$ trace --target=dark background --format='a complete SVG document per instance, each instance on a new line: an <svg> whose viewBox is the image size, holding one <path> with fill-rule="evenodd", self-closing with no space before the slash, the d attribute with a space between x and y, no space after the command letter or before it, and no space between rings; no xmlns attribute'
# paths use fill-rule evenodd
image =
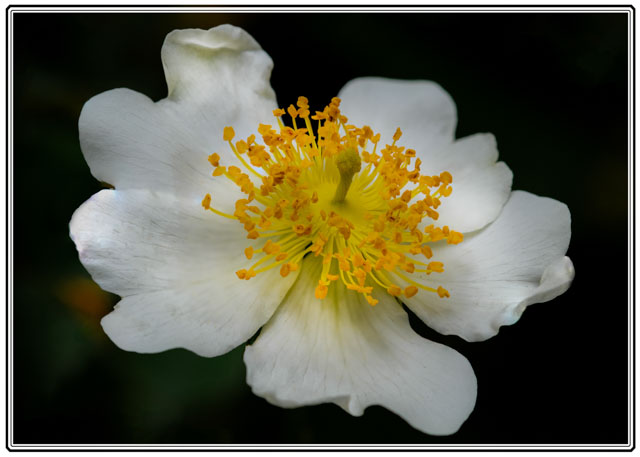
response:
<svg viewBox="0 0 640 457"><path fill-rule="evenodd" d="M15 443L568 443L627 443L628 318L627 77L627 14L609 14L20 14L14 14L13 43L14 66L13 239L13 422ZM382 407L372 407L359 419L330 404L285 411L252 394L244 379L243 347L216 359L204 359L182 349L149 356L121 351L105 337L98 323L118 299L93 286L68 235L68 223L74 210L101 187L90 174L78 145L77 120L84 102L94 95L116 87L130 87L156 100L167 96L159 52L165 35L175 28L207 28L229 22L247 29L275 60L272 83L282 107L304 95L310 98L312 109L321 109L352 77L365 76L436 80L452 95L458 106L458 138L477 132L494 132L502 158L514 172L513 187L567 202L572 214L573 235L568 254L577 268L572 289L552 302L530 306L519 322L485 343L467 343L456 337L442 337L412 317L414 328L424 336L453 347L470 359L479 381L476 409L457 434L436 438L416 431Z"/></svg>

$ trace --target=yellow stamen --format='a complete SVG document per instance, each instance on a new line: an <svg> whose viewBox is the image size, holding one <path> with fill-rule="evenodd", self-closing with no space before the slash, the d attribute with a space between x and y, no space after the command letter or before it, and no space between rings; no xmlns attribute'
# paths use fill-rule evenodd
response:
<svg viewBox="0 0 640 457"><path fill-rule="evenodd" d="M239 161L240 167L221 163L217 152L207 156L215 177L227 179L244 194L230 215L213 207L211 195L206 193L201 206L217 215L238 220L251 244L244 249L244 256L249 260L258 257L250 267L236 271L237 278L246 280L277 267L282 278L298 270L304 256L321 257L322 268L315 291L315 298L324 299L335 281L363 296L372 307L379 302L373 295L380 288L395 297L412 297L421 291L449 297L445 288L434 289L412 279L413 275L444 272L444 263L432 259L431 243L446 240L448 244L459 244L464 236L446 226L440 227L425 222L425 217L436 222L439 216L437 209L453 190L451 173L439 169L440 175L423 175L417 151L398 145L402 132L399 128L394 132L392 144L387 144L367 126L361 128L347 123L348 119L339 111L340 100L334 97L328 106L311 116L307 98L299 97L295 106L273 110L277 126L260 124L257 130L263 141L257 141L255 135L234 142L235 133L232 127L224 127L223 138ZM292 126L286 126L282 118L288 113ZM299 117L305 124L299 128L296 122ZM315 130L311 123L311 119L319 121ZM428 260L422 261L415 256L423 256Z"/></svg>
<svg viewBox="0 0 640 457"><path fill-rule="evenodd" d="M316 287L315 292L315 297L318 299L322 299L326 297L328 291L328 287L321 283Z"/></svg>
<svg viewBox="0 0 640 457"><path fill-rule="evenodd" d="M216 153L213 153L208 157L208 161L210 162L212 166L216 167L220 166L219 165L220 156Z"/></svg>
<svg viewBox="0 0 640 457"><path fill-rule="evenodd" d="M399 287L395 285L393 285L387 288L387 292L391 295L396 296L396 297L401 295L402 293L402 289Z"/></svg>
<svg viewBox="0 0 640 457"><path fill-rule="evenodd" d="M464 237L462 233L451 231L447 239L447 243L450 244L457 244L461 242L462 242Z"/></svg>
<svg viewBox="0 0 640 457"><path fill-rule="evenodd" d="M210 208L211 199L211 195L210 194L206 194L202 201L202 207L203 205L204 209L209 210Z"/></svg>
<svg viewBox="0 0 640 457"><path fill-rule="evenodd" d="M404 293L407 298L409 298L417 294L418 290L418 288L414 286L407 286L409 287L405 288Z"/></svg>
<svg viewBox="0 0 640 457"><path fill-rule="evenodd" d="M223 140L225 141L229 141L233 139L235 135L234 129L232 127L228 126L224 128L223 133Z"/></svg>
<svg viewBox="0 0 640 457"><path fill-rule="evenodd" d="M448 291L441 286L439 286L437 290L438 295L442 298L449 297L450 297L450 295Z"/></svg>

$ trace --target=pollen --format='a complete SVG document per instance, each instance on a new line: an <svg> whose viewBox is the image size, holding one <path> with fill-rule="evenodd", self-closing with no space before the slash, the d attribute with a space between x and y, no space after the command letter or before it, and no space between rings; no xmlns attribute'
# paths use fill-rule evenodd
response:
<svg viewBox="0 0 640 457"><path fill-rule="evenodd" d="M402 131L399 127L385 145L380 135L367 126L353 126L340 110L340 99L336 97L323 110L311 115L308 98L299 97L296 103L273 111L274 123L257 125L257 134L237 140L232 126L226 126L222 132L222 139L228 143L229 151L212 151L207 157L214 179L227 181L245 195L225 212L212 203L212 196L207 193L202 201L202 207L218 216L236 220L246 233L247 244L243 253L248 266L235 272L239 280L248 280L275 267L283 279L299 269L305 256L318 257L322 266L314 292L315 299L324 300L332 287L344 287L361 295L373 307L380 301L374 294L385 293L400 299L413 297L422 291L444 298L451 296L443 286L431 287L423 282L434 273L443 273L445 266L435 256L432 247L439 243L457 244L463 241L463 235L447 226L437 226L438 209L453 192L453 176L447 170L433 170L436 174L424 174L418 151L400 145ZM236 166L228 163L231 156L237 159Z"/></svg>
<svg viewBox="0 0 640 457"><path fill-rule="evenodd" d="M212 153L208 158L208 159L212 166L216 167L220 166L219 165L220 156L216 153Z"/></svg>
<svg viewBox="0 0 640 457"><path fill-rule="evenodd" d="M230 141L234 138L235 134L234 129L231 127L225 127L223 133L223 140L226 141Z"/></svg>
<svg viewBox="0 0 640 457"><path fill-rule="evenodd" d="M328 292L328 287L324 284L320 284L316 287L315 292L315 296L317 299L321 299L325 298Z"/></svg>
<svg viewBox="0 0 640 457"><path fill-rule="evenodd" d="M450 295L448 291L441 286L440 285L437 289L437 292L438 294L441 298L450 297Z"/></svg>
<svg viewBox="0 0 640 457"><path fill-rule="evenodd" d="M211 195L210 194L206 194L202 201L202 204L203 208L207 210L210 209L211 197Z"/></svg>
<svg viewBox="0 0 640 457"><path fill-rule="evenodd" d="M405 296L408 298L409 298L417 294L418 290L418 288L414 286L408 286L404 291Z"/></svg>

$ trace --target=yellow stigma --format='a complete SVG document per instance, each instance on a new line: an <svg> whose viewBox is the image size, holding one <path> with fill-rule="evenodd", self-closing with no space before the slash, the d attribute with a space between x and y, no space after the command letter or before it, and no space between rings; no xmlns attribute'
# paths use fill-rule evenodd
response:
<svg viewBox="0 0 640 457"><path fill-rule="evenodd" d="M343 202L351 185L353 177L361 168L361 160L359 155L355 148L349 148L340 152L337 156L335 160L336 165L340 174L340 180L332 201L335 203Z"/></svg>
<svg viewBox="0 0 640 457"><path fill-rule="evenodd" d="M380 136L367 126L359 127L350 124L339 108L340 100L334 97L328 106L311 117L307 98L299 96L296 106L273 110L278 126L260 124L257 130L263 141L258 142L255 134L234 142L235 132L230 126L224 128L222 137L244 169L221 164L223 154L213 152L207 158L215 177L226 177L247 196L238 200L232 213L223 212L212 206L215 196L205 195L201 206L217 215L237 220L244 227L248 244L243 253L249 266L236 272L238 279L248 280L264 271L277 267L282 278L299 269L303 257L310 255L322 258L322 268L314 294L317 299L325 298L333 282L341 282L348 289L362 294L372 307L379 301L371 295L376 285L395 297L414 297L421 289L443 298L449 297L449 292L441 286L434 288L424 285L418 278L444 272L444 264L434 259L431 245L439 241L458 245L464 236L446 227L423 222L425 218L437 221L441 199L451 195L453 178L449 172L441 170L439 175L422 175L420 169L422 164L415 151L396 145L403 132L398 128L389 143L378 151ZM291 120L291 126L285 125L282 118L287 113ZM317 121L316 130L312 125L312 120Z"/></svg>

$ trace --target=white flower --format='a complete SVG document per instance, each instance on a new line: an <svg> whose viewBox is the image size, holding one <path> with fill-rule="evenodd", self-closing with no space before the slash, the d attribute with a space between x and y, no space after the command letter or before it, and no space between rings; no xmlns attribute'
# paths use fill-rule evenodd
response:
<svg viewBox="0 0 640 457"><path fill-rule="evenodd" d="M269 83L272 60L244 30L227 25L207 30L180 30L168 34L161 53L169 91L168 97L155 103L142 94L120 88L95 96L84 106L79 123L81 147L94 177L116 187L96 194L76 211L69 226L82 262L100 286L123 297L114 310L101 321L106 333L121 348L146 354L181 347L211 358L243 344L262 327L259 338L245 350L247 380L255 393L284 408L332 401L357 417L371 404L385 406L425 433L448 434L455 432L474 409L477 381L469 362L455 350L423 339L412 331L400 300L433 329L475 342L495 336L500 326L515 323L527 305L547 301L566 291L574 275L573 266L565 255L570 239L570 213L564 204L521 191L511 192L512 172L500 161L492 134L478 134L455 141L456 110L450 95L433 82L363 78L350 81L320 117L320 129L310 123L307 100L302 97L289 110L299 124L296 130L277 127L281 114Z"/></svg>

